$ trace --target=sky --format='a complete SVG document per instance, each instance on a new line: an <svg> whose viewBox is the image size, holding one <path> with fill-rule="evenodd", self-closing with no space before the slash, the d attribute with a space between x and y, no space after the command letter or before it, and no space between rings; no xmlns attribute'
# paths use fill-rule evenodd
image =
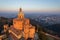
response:
<svg viewBox="0 0 60 40"><path fill-rule="evenodd" d="M21 8L25 11L39 11L43 12L50 11L56 11L54 12L59 11L60 11L60 0L0 0L0 11L16 11L20 8Z"/></svg>

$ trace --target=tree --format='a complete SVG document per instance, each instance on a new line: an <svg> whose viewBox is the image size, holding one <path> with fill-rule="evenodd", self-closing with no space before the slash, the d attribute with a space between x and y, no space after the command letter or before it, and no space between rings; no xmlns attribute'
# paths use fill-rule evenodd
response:
<svg viewBox="0 0 60 40"><path fill-rule="evenodd" d="M38 35L40 40L47 40L47 36L44 34L41 26L37 25L38 29Z"/></svg>

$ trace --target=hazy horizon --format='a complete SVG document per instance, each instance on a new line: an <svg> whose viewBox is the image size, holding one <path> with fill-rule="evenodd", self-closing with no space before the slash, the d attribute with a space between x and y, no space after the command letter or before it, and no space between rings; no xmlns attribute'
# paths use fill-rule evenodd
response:
<svg viewBox="0 0 60 40"><path fill-rule="evenodd" d="M41 15L45 16L49 16L53 15L60 16L60 12L24 12L25 16L35 16L33 15L39 16L43 16ZM18 13L19 12L0 12L0 17L12 18L16 17Z"/></svg>

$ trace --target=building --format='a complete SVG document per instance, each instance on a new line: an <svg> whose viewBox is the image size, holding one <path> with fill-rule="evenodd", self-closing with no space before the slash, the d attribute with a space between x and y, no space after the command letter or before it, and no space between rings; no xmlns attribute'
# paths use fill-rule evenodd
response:
<svg viewBox="0 0 60 40"><path fill-rule="evenodd" d="M34 40L35 30L35 26L32 26L30 23L29 19L24 17L24 14L21 8L19 10L19 14L18 12L17 18L13 19L13 25L10 26L9 31L10 36L12 40L18 40L22 38L24 38L24 40L28 40L26 39L31 38L33 40ZM5 24L5 28L7 27ZM5 31L6 31L7 30L5 30Z"/></svg>

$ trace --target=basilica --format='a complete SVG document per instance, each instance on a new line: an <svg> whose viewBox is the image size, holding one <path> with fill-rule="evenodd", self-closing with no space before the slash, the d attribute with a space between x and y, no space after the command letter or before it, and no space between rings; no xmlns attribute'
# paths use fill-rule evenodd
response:
<svg viewBox="0 0 60 40"><path fill-rule="evenodd" d="M21 40L19 39L24 38L24 40L28 40L30 38L32 40L34 40L35 32L35 26L33 26L30 24L30 20L29 19L24 17L24 14L21 8L20 8L16 19L15 17L13 20L13 25L10 26L8 30L9 31L9 35L11 38L11 40ZM8 27L8 25L4 25L4 30L5 32Z"/></svg>

